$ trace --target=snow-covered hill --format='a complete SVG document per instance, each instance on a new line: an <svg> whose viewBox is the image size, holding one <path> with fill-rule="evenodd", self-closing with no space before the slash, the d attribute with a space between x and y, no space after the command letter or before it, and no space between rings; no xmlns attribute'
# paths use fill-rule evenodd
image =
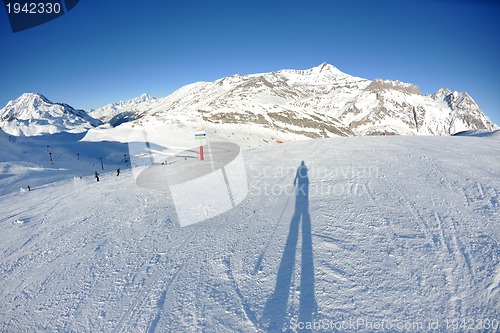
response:
<svg viewBox="0 0 500 333"><path fill-rule="evenodd" d="M431 95L421 94L417 86L403 82L377 79L372 81L347 75L331 65L326 63L307 70L283 70L276 72L248 75L234 75L211 82L199 82L185 86L165 98L149 99L143 103L121 103L119 109L106 107L98 111L102 120L118 116L116 112L123 112L117 124L132 120L130 126L164 123L166 128L178 127L203 128L213 137L226 140L232 140L250 146L279 141L289 141L307 138L320 138L336 136L398 134L403 135L447 135L466 130L493 130L497 128L467 93L450 92L446 87Z"/></svg>
<svg viewBox="0 0 500 333"><path fill-rule="evenodd" d="M18 98L9 102L4 108L0 109L0 129L9 134L16 136L36 136L63 132L74 133L78 133L85 132L89 129L99 125L103 123L91 117L84 110L76 110L67 104L57 103L53 103L44 96L36 93L24 93Z"/></svg>
<svg viewBox="0 0 500 333"><path fill-rule="evenodd" d="M99 184L89 176L59 182L2 196L0 202L0 332L299 332L301 327L315 326L314 332L459 332L461 325L473 325L477 332L499 332L500 294L500 175L499 167L500 145L498 134L480 137L462 136L433 137L415 136L333 138L276 145L244 152L249 191L242 204L212 219L183 228L179 227L173 200L169 191L149 190L137 186L130 170L117 177L114 173L103 173ZM292 184L302 160L309 171L301 171L301 191ZM210 197L215 193L199 193Z"/></svg>
<svg viewBox="0 0 500 333"><path fill-rule="evenodd" d="M29 186L33 188L59 181L63 181L76 177L92 176L95 171L103 172L102 167L104 166L104 172L129 167L128 148L126 144L115 142L79 142L86 133L60 133L48 135L26 136L18 137L6 134L0 129L0 196L9 193L16 192ZM101 166L101 158L103 163Z"/></svg>

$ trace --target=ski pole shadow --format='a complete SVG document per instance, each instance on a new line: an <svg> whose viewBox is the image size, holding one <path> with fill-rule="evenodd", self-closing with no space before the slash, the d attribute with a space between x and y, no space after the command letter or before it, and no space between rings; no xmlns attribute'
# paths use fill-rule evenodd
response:
<svg viewBox="0 0 500 333"><path fill-rule="evenodd" d="M317 308L314 291L314 269L311 228L311 221L309 211L309 185L308 170L303 160L297 171L294 181L294 186L296 186L295 211L290 223L290 227L281 262L278 269L275 288L274 292L267 301L263 313L261 322L268 332L283 332L289 322L287 324L287 311L292 285L292 281L299 236L299 229L301 224L302 237L301 256L300 287L300 295L297 321L300 323L312 323L314 314ZM312 332L309 330L302 330L302 332Z"/></svg>

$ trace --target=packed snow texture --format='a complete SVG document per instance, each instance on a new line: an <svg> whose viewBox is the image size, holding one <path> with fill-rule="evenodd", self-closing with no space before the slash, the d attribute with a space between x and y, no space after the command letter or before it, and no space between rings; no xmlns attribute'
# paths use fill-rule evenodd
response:
<svg viewBox="0 0 500 333"><path fill-rule="evenodd" d="M500 143L498 135L477 137L357 137L302 141L245 151L243 155L247 171L249 192L245 200L235 208L204 222L180 228L170 193L137 187L128 168L117 177L113 171L102 173L100 183L91 176L92 168L80 180L70 168L58 170L60 181L41 186L33 186L31 192L11 191L0 198L0 238L0 332L15 332L296 332L315 324L315 332L341 331L346 332L402 331L425 332L457 332L452 328L463 321L481 328L476 331L497 331L500 308L500 173L499 169ZM34 162L28 166L11 160L5 163L29 177L37 172ZM15 148L18 143L2 142L10 154L23 154ZM60 154L75 154L73 147L58 147ZM297 170L301 170L297 185L293 185ZM384 323L386 329L373 329Z"/></svg>

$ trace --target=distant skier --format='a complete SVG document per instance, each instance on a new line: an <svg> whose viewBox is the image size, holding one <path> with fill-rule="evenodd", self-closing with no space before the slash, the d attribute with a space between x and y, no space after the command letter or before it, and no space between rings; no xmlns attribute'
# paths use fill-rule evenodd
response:
<svg viewBox="0 0 500 333"><path fill-rule="evenodd" d="M99 180L99 173L98 175L97 171L95 171L95 177L97 182L99 182L100 178Z"/></svg>
<svg viewBox="0 0 500 333"><path fill-rule="evenodd" d="M117 176L121 175L120 174L120 170L118 167L117 172Z"/></svg>
<svg viewBox="0 0 500 333"><path fill-rule="evenodd" d="M31 189L29 185L28 185L27 189L29 190L27 191L31 191Z"/></svg>

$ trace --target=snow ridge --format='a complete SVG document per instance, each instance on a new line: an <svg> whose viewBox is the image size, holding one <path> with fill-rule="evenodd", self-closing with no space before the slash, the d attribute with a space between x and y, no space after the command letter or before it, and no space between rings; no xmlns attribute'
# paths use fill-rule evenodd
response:
<svg viewBox="0 0 500 333"><path fill-rule="evenodd" d="M230 138L242 142L264 143L312 138L322 138L338 136L373 135L448 135L467 130L494 130L498 128L483 112L477 104L466 92L458 93L444 88L431 95L423 95L417 85L393 80L376 79L372 81L352 76L342 72L332 65L325 63L306 70L285 69L275 72L246 75L237 74L219 79L213 82L199 82L182 87L169 96L151 101L141 110L141 116L131 117L135 124L145 125L160 122L182 126L202 127L224 139ZM115 115L112 110L103 120Z"/></svg>
<svg viewBox="0 0 500 333"><path fill-rule="evenodd" d="M443 88L430 95L422 94L418 86L394 80L369 80L344 73L331 64L323 63L318 66L304 70L285 69L275 72L245 75L236 74L210 82L198 82L182 87L167 97L158 98L145 94L131 100L112 103L91 112L93 121L86 120L92 126L78 127L78 131L85 131L99 124L94 118L110 125L98 129L96 137L103 138L116 127L125 130L135 126L159 126L195 129L202 126L212 138L234 141L248 148L278 142L345 136L386 135L448 135L469 130L492 131L499 128L484 113L474 100L465 92L458 92ZM57 115L52 116L48 128L42 129L45 123L41 122L35 127L29 119L45 119L38 114L26 110L36 110L37 106L51 104L44 98L25 94L1 110L2 120L1 127L9 134L36 135L40 132L51 133L63 130L76 130L52 127ZM13 117L12 104L18 105L15 110L24 110L25 117ZM56 104L57 106L69 109L68 105ZM16 123L7 124L16 118ZM29 109L26 105L36 105Z"/></svg>
<svg viewBox="0 0 500 333"><path fill-rule="evenodd" d="M92 116L106 123L110 123L112 126L116 126L125 120L129 121L141 116L140 112L135 117L134 115L137 107L143 104L149 105L152 102L156 101L158 99L146 93L144 93L137 97L127 101L120 101L115 103L111 103L105 106L92 111L90 113ZM127 114L120 115L125 112Z"/></svg>
<svg viewBox="0 0 500 333"><path fill-rule="evenodd" d="M323 138L341 136L386 135L448 135L467 130L482 130L491 131L498 128L483 112L474 100L465 92L453 92L444 87L432 95L421 94L419 86L394 80L369 80L352 76L342 72L332 65L325 63L306 70L285 69L275 72L245 75L237 74L209 82L198 82L183 87L166 97L138 104L131 102L121 104L119 111L127 117L118 122L124 126L166 124L166 126L198 128L202 127L213 137L232 140L250 147L263 144L312 138ZM118 111L103 107L100 111L102 121L115 117ZM129 120L131 124L123 124Z"/></svg>

